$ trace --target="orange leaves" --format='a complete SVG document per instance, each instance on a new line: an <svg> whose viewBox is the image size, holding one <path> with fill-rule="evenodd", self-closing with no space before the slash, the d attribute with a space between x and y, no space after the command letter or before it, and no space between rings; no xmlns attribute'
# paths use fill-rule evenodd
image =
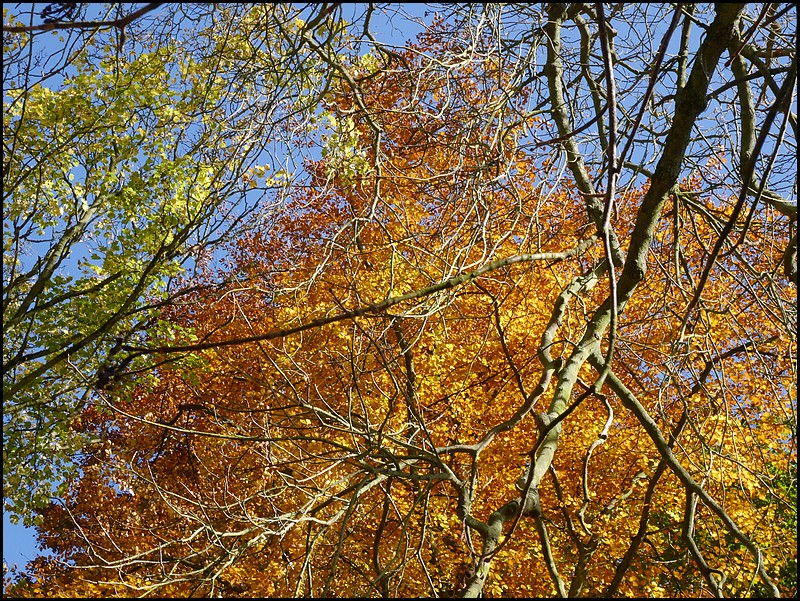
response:
<svg viewBox="0 0 800 601"><path fill-rule="evenodd" d="M73 427L98 436L62 504L44 512L43 537L66 558L85 567L70 587L116 581L134 591L185 595L316 596L426 595L456 593L472 578L486 532L469 520L488 522L520 494L516 484L542 432L531 414L546 411L561 370L544 392L536 389L545 361L572 356L610 291L605 276L581 287L577 278L599 270L605 254L598 241L572 260L495 263L521 254L564 251L593 236L584 198L524 138L543 125L525 114L524 94L509 98L503 58L492 53L446 67L410 50L390 69L369 68L357 103L351 88L335 81L323 110L331 127L325 153L305 163L307 179L288 190L282 211L250 221L245 234L230 245L226 266L161 314L170 335L208 343L213 347L184 358L166 354L150 382L136 381L129 391L105 400L126 413L115 418L90 405ZM654 420L645 427L606 385L601 397L589 394L564 422L552 466L537 490L553 556L548 559L538 525L526 514L511 534L507 521L485 590L488 595L551 596L556 571L568 584L584 578L583 595L600 595L619 576L619 594L666 596L703 592L703 580L686 553L687 492L683 480L660 465L651 429L659 429L683 467L760 546L794 531L780 512L776 471L797 456L791 445L796 345L781 319L780 290L767 278L778 244L751 235L727 249L712 271L696 311L684 319L731 199L701 196L697 177L656 228L645 279L618 318L612 370ZM725 533L722 521L700 502L692 532L712 566L737 565L730 581L743 588L748 555ZM612 222L624 251L648 186L632 186L619 195ZM582 361L577 386L565 404L575 403L597 374ZM428 289L427 293L374 309L387 298ZM245 187L265 178L264 167L244 175ZM256 337L317 323L315 327L256 341ZM445 43L429 32L425 53ZM58 581L64 575L51 565L43 578ZM482 276L451 280L491 264ZM605 439L601 437L611 406L615 414ZM345 314L353 317L321 325L318 320ZM608 337L601 332L595 343L607 351ZM616 573L630 550L630 570ZM758 217L752 231L770 229Z"/></svg>

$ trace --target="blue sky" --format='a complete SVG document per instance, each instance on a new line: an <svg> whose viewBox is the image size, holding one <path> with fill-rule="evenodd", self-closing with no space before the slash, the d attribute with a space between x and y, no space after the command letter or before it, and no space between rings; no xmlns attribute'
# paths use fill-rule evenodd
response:
<svg viewBox="0 0 800 601"><path fill-rule="evenodd" d="M34 530L20 525L15 525L10 522L8 514L3 512L3 562L11 566L16 564L19 568L23 568L27 562L41 554L37 547Z"/></svg>

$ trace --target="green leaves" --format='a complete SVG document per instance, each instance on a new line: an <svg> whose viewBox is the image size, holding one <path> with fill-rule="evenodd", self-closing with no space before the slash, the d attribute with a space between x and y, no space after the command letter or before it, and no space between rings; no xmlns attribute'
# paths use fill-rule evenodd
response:
<svg viewBox="0 0 800 601"><path fill-rule="evenodd" d="M353 118L348 116L344 121L339 121L333 113L326 113L332 132L327 138L322 149L322 155L325 160L325 173L328 178L338 177L346 185L352 185L358 177L366 175L370 169L370 165L366 157L366 152L361 146L360 137Z"/></svg>
<svg viewBox="0 0 800 601"><path fill-rule="evenodd" d="M167 45L120 65L109 56L96 63L79 59L77 69L56 89L38 86L28 90L10 90L4 106L4 138L11 148L4 156L4 357L4 399L8 405L4 425L4 495L6 509L30 521L31 510L47 502L51 493L49 483L64 478L81 438L70 431L70 421L79 414L114 336L129 337L154 309L146 308L169 295L169 280L182 274L182 248L213 210L213 191L221 185L214 178L232 158L232 152L212 157L196 150L198 141L222 136L223 124L189 119L208 99L205 80L174 86L168 65L180 58L178 47Z"/></svg>
<svg viewBox="0 0 800 601"><path fill-rule="evenodd" d="M13 59L14 70L4 71L3 169L4 183L4 436L5 508L27 520L49 501L54 484L73 474L72 460L83 441L71 425L87 404L98 401L98 373L107 368L115 338L136 345L173 339L175 332L158 326L162 312L188 292L187 268L202 270L220 246L231 240L263 202L278 207L268 188L285 188L292 166L276 156L293 152L292 140L306 127L327 85L318 54L299 39L301 9L286 5L228 6L197 9L196 18L184 19L166 7L148 22L127 25L127 41L121 48L117 30L77 31L85 45L69 45L69 59L50 76L39 79L23 52L36 53L37 33L4 34L4 58ZM336 151L355 174L360 168L349 129ZM152 367L143 357L131 357L127 368L142 372ZM333 34L325 44L338 44L346 32L330 18ZM267 164L276 166L274 176L266 177ZM4 23L19 23L5 10Z"/></svg>

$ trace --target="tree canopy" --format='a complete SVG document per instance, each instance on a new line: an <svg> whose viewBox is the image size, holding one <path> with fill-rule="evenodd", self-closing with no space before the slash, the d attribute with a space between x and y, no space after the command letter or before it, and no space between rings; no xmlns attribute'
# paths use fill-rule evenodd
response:
<svg viewBox="0 0 800 601"><path fill-rule="evenodd" d="M41 544L53 552L5 578L4 592L19 596L796 596L796 283L796 7L792 4L432 4L414 18L392 4L111 5L95 16L85 4L55 3L26 15L4 8L4 506L36 528ZM404 44L385 36L415 18L423 31ZM62 36L63 52L42 55L42 36Z"/></svg>

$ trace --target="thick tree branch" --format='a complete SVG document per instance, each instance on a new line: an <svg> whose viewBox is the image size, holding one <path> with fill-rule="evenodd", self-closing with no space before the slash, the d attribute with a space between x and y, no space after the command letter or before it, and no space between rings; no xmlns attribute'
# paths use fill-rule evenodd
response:
<svg viewBox="0 0 800 601"><path fill-rule="evenodd" d="M126 16L119 19L107 21L77 21L45 23L40 25L24 26L8 26L4 24L2 28L3 32L20 33L28 33L40 31L66 30L73 29L83 29L87 30L117 28L121 29L150 12L156 9L164 3L150 3Z"/></svg>

